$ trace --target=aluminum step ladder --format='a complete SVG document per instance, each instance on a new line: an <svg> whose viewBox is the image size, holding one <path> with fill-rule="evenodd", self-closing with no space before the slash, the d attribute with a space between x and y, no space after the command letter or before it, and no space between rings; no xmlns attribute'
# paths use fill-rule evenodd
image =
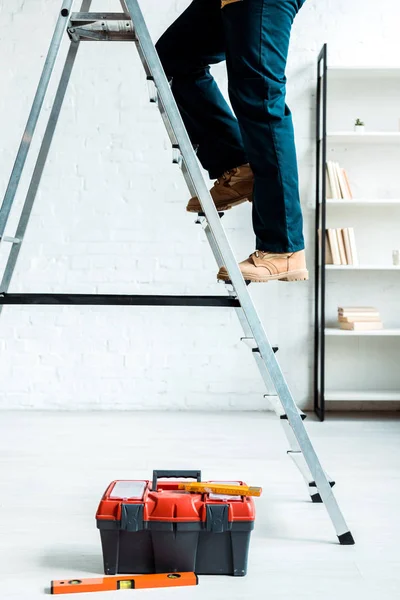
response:
<svg viewBox="0 0 400 600"><path fill-rule="evenodd" d="M48 53L0 212L0 241L9 244L9 253L0 287L0 312L4 305L38 304L83 305L142 305L228 307L235 309L244 332L243 341L249 345L267 389L265 397L281 421L289 442L289 454L305 479L310 496L314 502L323 502L335 528L340 544L350 545L355 543L331 489L334 484L323 470L303 423L305 416L296 405L275 356L275 349L271 346L255 308L221 223L221 214L218 214L206 185L193 147L185 128L137 0L120 0L122 13L90 13L91 0L83 0L79 12L72 12L74 0L64 0L58 18ZM202 208L197 221L203 227L218 266L227 266L230 277L226 296L163 296L64 294L15 294L8 292L55 129L79 46L82 41L131 41L135 43L145 70L150 88L150 100L158 106L172 144L174 156L173 161L179 163L191 195L199 198ZM4 236L7 223L30 146L63 37L67 31L70 39L70 46L52 105L47 125L14 236Z"/></svg>

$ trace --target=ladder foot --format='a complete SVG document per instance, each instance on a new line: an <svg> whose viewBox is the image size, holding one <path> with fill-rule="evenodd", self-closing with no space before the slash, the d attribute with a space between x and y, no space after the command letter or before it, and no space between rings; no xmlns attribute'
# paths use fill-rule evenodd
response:
<svg viewBox="0 0 400 600"><path fill-rule="evenodd" d="M355 541L350 531L338 536L339 541L341 545L354 545L355 543Z"/></svg>

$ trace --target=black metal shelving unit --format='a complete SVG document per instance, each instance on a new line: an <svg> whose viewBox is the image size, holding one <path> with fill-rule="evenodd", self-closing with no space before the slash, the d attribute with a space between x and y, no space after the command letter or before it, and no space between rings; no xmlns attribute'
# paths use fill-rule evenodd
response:
<svg viewBox="0 0 400 600"><path fill-rule="evenodd" d="M316 212L315 235L315 298L314 329L315 333L314 344L314 409L316 414L322 422L325 418L325 309L326 275L325 269L326 257L325 244L320 242L325 236L319 236L319 231L326 231L326 182L325 169L327 157L327 44L324 45L318 57L317 69L317 90L316 99L317 105L316 142Z"/></svg>

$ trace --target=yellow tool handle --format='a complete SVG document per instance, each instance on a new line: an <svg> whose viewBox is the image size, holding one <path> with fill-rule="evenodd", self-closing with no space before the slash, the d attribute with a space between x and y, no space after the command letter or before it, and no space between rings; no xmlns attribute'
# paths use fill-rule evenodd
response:
<svg viewBox="0 0 400 600"><path fill-rule="evenodd" d="M192 482L188 483L179 483L178 489L184 490L188 492L197 493L210 493L222 495L243 496L261 496L262 491L262 487L251 487L243 485L220 484L209 482Z"/></svg>

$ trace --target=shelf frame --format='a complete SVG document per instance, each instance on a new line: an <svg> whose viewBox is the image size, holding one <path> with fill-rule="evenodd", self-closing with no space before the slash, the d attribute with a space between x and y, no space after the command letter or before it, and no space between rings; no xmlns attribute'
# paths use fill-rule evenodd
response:
<svg viewBox="0 0 400 600"><path fill-rule="evenodd" d="M360 66L352 65L348 66L332 65L329 68L329 72L333 81L342 81L348 79L364 79L370 77L386 79L392 79L400 77L400 66L396 66L388 67L389 66L369 65Z"/></svg>
<svg viewBox="0 0 400 600"><path fill-rule="evenodd" d="M363 265L337 265L329 264L325 266L325 270L334 271L378 271L400 271L400 265L367 265L369 264Z"/></svg>
<svg viewBox="0 0 400 600"><path fill-rule="evenodd" d="M327 137L330 142L334 144L400 144L400 132L394 131L367 131L363 133L358 133L350 131L331 131L327 133Z"/></svg>
<svg viewBox="0 0 400 600"><path fill-rule="evenodd" d="M338 391L332 390L327 390L325 395L326 397L326 401L337 402L357 401L372 402L400 402L400 391L384 390L365 391L349 390L350 391L342 390Z"/></svg>
<svg viewBox="0 0 400 600"><path fill-rule="evenodd" d="M315 267L314 346L314 410L320 421L324 421L325 417L325 359L326 291L326 275L324 266L326 262L326 252L325 243L320 243L318 235L320 229L323 233L326 229L326 199L327 191L325 170L327 159L327 101L328 93L327 76L328 66L327 62L328 56L327 44L325 42L318 56L317 67L317 83L316 106L317 117L316 122L316 204L315 231Z"/></svg>
<svg viewBox="0 0 400 600"><path fill-rule="evenodd" d="M350 200L328 198L326 201L327 206L345 206L346 208L357 207L387 207L400 206L400 199L370 199L354 198Z"/></svg>
<svg viewBox="0 0 400 600"><path fill-rule="evenodd" d="M400 329L396 328L391 328L376 330L343 330L338 327L325 327L325 336L336 337L389 337L387 336L396 337L400 337Z"/></svg>
<svg viewBox="0 0 400 600"><path fill-rule="evenodd" d="M360 336L400 336L400 329L382 330L370 332L337 332L328 327L326 321L326 277L329 270L369 271L389 271L400 270L400 267L376 265L348 266L326 266L326 251L323 235L319 241L318 231L325 232L327 220L327 206L350 206L391 206L400 205L400 199L388 200L364 200L342 201L338 199L328 200L326 196L327 189L325 172L327 160L327 144L344 143L400 143L400 132L373 131L360 134L349 131L327 131L328 95L328 79L333 81L339 78L354 75L356 67L347 68L338 66L328 67L328 45L324 44L318 56L317 66L316 111L317 115L316 132L316 205L315 228L315 297L314 330L314 411L322 422L325 418L325 402L332 399L333 392L327 392L325 388L326 374L325 370L326 348L326 337L343 336L353 337ZM371 76L400 77L400 68L380 67L359 67L360 77ZM357 392L361 399L367 399L368 393Z"/></svg>

